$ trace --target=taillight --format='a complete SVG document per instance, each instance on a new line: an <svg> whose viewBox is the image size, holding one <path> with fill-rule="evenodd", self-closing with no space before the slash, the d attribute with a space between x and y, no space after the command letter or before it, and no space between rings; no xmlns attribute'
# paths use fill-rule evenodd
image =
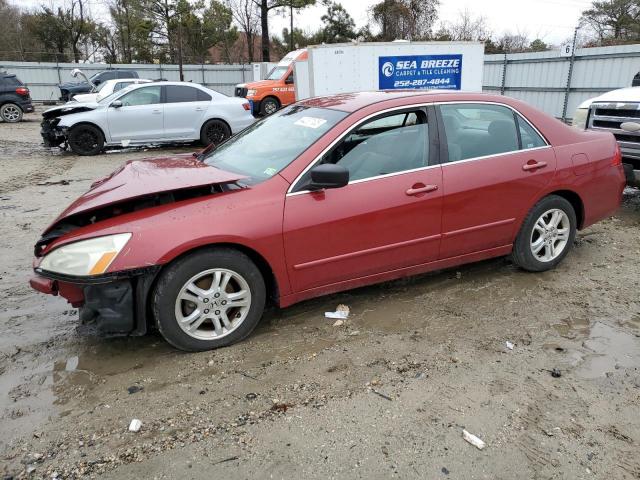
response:
<svg viewBox="0 0 640 480"><path fill-rule="evenodd" d="M23 87L19 87L14 91L19 95L23 96L27 96L29 95L29 91L28 88Z"/></svg>
<svg viewBox="0 0 640 480"><path fill-rule="evenodd" d="M247 111L251 110L249 109L251 108L249 103L243 103L242 105L244 110Z"/></svg>
<svg viewBox="0 0 640 480"><path fill-rule="evenodd" d="M612 166L618 166L622 164L622 155L620 147L617 143L616 145L615 152L612 161Z"/></svg>

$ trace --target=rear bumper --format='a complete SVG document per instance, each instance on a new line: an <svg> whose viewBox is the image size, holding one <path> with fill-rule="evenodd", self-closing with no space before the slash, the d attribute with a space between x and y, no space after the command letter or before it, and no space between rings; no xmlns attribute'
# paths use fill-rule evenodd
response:
<svg viewBox="0 0 640 480"><path fill-rule="evenodd" d="M79 316L82 324L93 326L98 335L107 337L118 336L137 336L144 335L148 330L148 314L147 301L150 290L160 267L150 268L89 279L79 278L50 278L39 273L30 279L30 286L41 293L62 296L75 307L79 309Z"/></svg>

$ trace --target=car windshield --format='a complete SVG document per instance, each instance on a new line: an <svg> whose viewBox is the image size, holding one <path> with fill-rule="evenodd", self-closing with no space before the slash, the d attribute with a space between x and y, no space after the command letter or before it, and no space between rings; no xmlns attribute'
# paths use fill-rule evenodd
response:
<svg viewBox="0 0 640 480"><path fill-rule="evenodd" d="M288 70L288 66L276 66L269 74L267 78L267 80L280 80Z"/></svg>
<svg viewBox="0 0 640 480"><path fill-rule="evenodd" d="M292 105L255 123L208 154L203 160L207 164L218 168L247 176L246 184L256 184L277 174L342 119L348 114L335 110Z"/></svg>

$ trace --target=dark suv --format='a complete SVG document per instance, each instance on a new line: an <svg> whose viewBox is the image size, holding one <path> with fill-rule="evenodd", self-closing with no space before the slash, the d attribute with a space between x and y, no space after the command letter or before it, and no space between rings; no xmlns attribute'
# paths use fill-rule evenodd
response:
<svg viewBox="0 0 640 480"><path fill-rule="evenodd" d="M21 122L24 112L30 113L34 111L30 95L29 90L15 75L2 72L0 72L0 118L6 122L11 123Z"/></svg>
<svg viewBox="0 0 640 480"><path fill-rule="evenodd" d="M95 73L89 79L96 87L105 81L120 78L139 78L138 74L135 70L123 69L111 69ZM76 94L91 92L93 87L91 84L85 81L79 82L70 82L59 84L58 86L60 90L60 100L65 101L69 101Z"/></svg>

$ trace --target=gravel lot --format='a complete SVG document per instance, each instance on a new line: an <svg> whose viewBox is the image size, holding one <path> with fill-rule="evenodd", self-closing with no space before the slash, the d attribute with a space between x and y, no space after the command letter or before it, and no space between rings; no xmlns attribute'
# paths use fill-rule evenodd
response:
<svg viewBox="0 0 640 480"><path fill-rule="evenodd" d="M555 272L528 274L499 259L308 301L284 310L271 310L251 338L238 345L208 353L184 354L169 348L159 336L106 340L77 332L78 313L59 298L39 294L28 288L33 245L46 225L95 179L108 173L130 158L189 151L189 147L127 151L84 159L65 152L49 151L40 146L39 115L31 114L19 125L0 124L0 329L0 473L13 478L79 478L85 476L119 479L158 478L275 478L640 479L640 337L640 192L630 189L617 216L579 233L573 250ZM349 305L352 313L344 326L336 327L322 315L341 303ZM485 440L487 447L480 451L462 439L463 428ZM126 431L132 418L143 421L138 434ZM556 367L562 374L557 379L549 372Z"/></svg>

